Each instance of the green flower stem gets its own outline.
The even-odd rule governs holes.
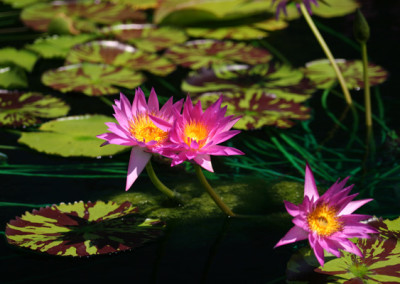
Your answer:
[[[14,146],[4,145],[0,145],[0,149],[15,150],[21,149],[20,147]]]
[[[166,186],[160,181],[156,175],[151,163],[150,159],[149,161],[146,165],[146,170],[149,177],[155,187],[170,198],[176,201],[181,204],[183,204],[178,193],[174,192]]]
[[[200,182],[210,196],[222,211],[227,215],[231,217],[235,216],[235,215],[220,198],[210,185],[206,179],[204,175],[200,166],[196,164],[194,166],[196,174]]]
[[[370,86],[368,72],[368,65],[367,48],[366,43],[361,43],[361,50],[363,65],[363,71],[364,87],[364,91],[365,107],[366,123],[367,127],[372,127],[372,118],[371,103]]]
[[[300,8],[303,15],[308,24],[315,36],[322,48],[331,64],[335,72],[338,79],[348,105],[352,105],[352,101],[350,93],[347,87],[346,83],[340,70],[336,63],[334,58],[330,50],[322,36],[314,23],[305,6],[303,2],[300,2]]]

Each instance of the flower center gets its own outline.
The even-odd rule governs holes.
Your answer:
[[[166,132],[157,127],[151,120],[147,114],[141,114],[130,121],[130,132],[133,137],[137,140],[141,142],[146,142],[155,141],[159,142],[156,145],[163,143],[168,137],[168,132]]]
[[[342,229],[342,223],[338,219],[336,215],[336,208],[323,204],[321,205],[316,207],[312,212],[308,214],[307,219],[308,224],[310,229],[311,230],[319,235],[324,236],[329,236],[334,233]]]
[[[198,143],[199,147],[199,148],[203,147],[206,141],[205,139],[208,137],[208,130],[206,126],[200,122],[194,121],[191,122],[185,125],[183,133],[184,137],[183,138],[184,142],[188,145],[191,146],[191,142],[194,140]]]

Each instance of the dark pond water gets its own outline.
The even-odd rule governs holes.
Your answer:
[[[291,256],[308,243],[300,243],[273,249],[273,247],[292,225],[283,206],[277,199],[295,198],[302,195],[302,176],[278,149],[266,148],[266,151],[279,153],[274,157],[257,152],[256,139],[268,141],[263,147],[271,147],[270,137],[289,137],[303,146],[314,158],[314,164],[318,164],[318,152],[323,154],[327,164],[338,167],[328,172],[329,180],[316,176],[322,189],[329,187],[337,178],[346,176],[359,166],[350,182],[356,184],[354,192],[361,192],[361,198],[373,197],[375,201],[356,212],[395,219],[400,213],[400,170],[396,170],[385,178],[384,174],[399,166],[400,140],[392,141],[388,135],[388,130],[399,131],[399,82],[400,4],[393,0],[363,0],[362,10],[370,25],[371,35],[368,46],[371,60],[391,73],[387,81],[372,90],[373,111],[383,119],[386,129],[374,121],[375,154],[365,158],[365,146],[355,143],[354,148],[345,149],[352,132],[338,128],[321,105],[322,91],[317,91],[306,104],[312,109],[310,123],[306,124],[319,145],[324,145],[323,151],[305,141],[310,134],[304,124],[285,130],[269,127],[251,131],[244,131],[233,140],[232,144],[246,153],[253,168],[244,168],[239,157],[212,157],[216,176],[209,182],[219,188],[232,186],[242,200],[234,210],[244,216],[228,219],[218,212],[187,218],[171,218],[161,239],[134,250],[111,255],[77,258],[51,256],[16,248],[8,244],[4,235],[0,244],[0,283],[85,283],[127,281],[138,283],[284,283],[286,279],[286,265]],[[7,164],[0,165],[0,230],[4,233],[6,222],[31,210],[33,205],[58,204],[62,202],[109,200],[123,200],[124,189],[125,175],[129,153],[99,159],[79,158],[64,158],[39,153],[17,143],[18,134],[0,128],[0,145],[17,147],[14,149],[0,148],[0,152],[8,155]],[[290,22],[289,28],[271,33],[267,40],[296,67],[304,66],[305,62],[324,57],[302,17],[301,18]],[[28,78],[30,88],[45,93],[53,94],[71,104],[70,116],[87,113],[112,115],[112,108],[95,98],[73,93],[63,94],[41,84],[40,75],[45,71],[62,65],[64,60],[46,60],[40,59]],[[359,59],[359,52],[339,36],[353,40],[352,32],[353,14],[330,19],[315,17],[328,44],[337,58]],[[194,172],[187,173],[182,168],[174,169],[156,160],[153,164],[163,182],[178,190],[196,187]],[[30,32],[17,33],[24,25],[15,19],[0,29],[0,47],[12,46],[20,48],[33,40]],[[130,191],[159,195],[146,174],[142,174]],[[189,72],[182,67],[163,79],[179,91],[181,80]],[[330,94],[328,102],[330,111],[339,118],[345,108],[345,101]],[[171,90],[154,76],[142,86],[148,90],[154,86],[158,94],[171,94]],[[291,196],[278,195],[273,192],[279,182],[289,182],[295,189],[290,192]],[[359,119],[355,135],[365,141],[364,112],[358,111]],[[309,157],[286,146],[302,167]],[[363,106],[363,90],[352,92],[353,100]],[[329,162],[338,158],[327,151],[342,153],[347,159],[342,162]],[[266,159],[271,159],[270,168],[281,176],[260,170],[265,166]],[[344,125],[353,125],[354,118],[349,111],[343,121]],[[28,204],[32,206],[7,206],[7,202]],[[0,11],[10,11],[9,6],[0,3]],[[101,172],[110,167],[115,167],[117,172]],[[164,208],[174,206],[161,199]],[[25,166],[25,173],[12,165]],[[181,208],[177,216],[184,216],[185,208]],[[174,97],[183,98],[185,93],[181,91]],[[379,177],[379,183],[374,184],[374,177]],[[194,191],[194,196],[198,197],[201,191]]]

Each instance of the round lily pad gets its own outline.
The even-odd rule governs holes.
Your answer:
[[[318,6],[317,7],[313,5],[312,6],[312,13],[321,17],[328,18],[335,17],[339,17],[354,13],[356,9],[360,7],[360,5],[359,1],[353,0],[323,0],[325,1],[320,1]]]
[[[162,50],[171,46],[185,42],[187,38],[186,34],[181,30],[176,28],[168,27],[161,27],[159,28],[154,25],[148,24],[124,24],[120,25],[116,25],[108,27],[102,29],[102,34],[115,37],[120,40],[126,42],[133,44],[140,49],[150,52],[154,52]]]
[[[67,114],[70,108],[67,104],[58,98],[48,95],[44,95],[37,93],[25,92],[13,92],[4,90],[0,90],[0,126],[12,126],[16,127],[33,125],[41,122],[39,117],[46,118],[53,118],[63,116]]]
[[[154,53],[148,53],[137,49],[129,45],[121,43],[117,41],[106,41],[94,41],[75,46],[69,53],[66,59],[66,64],[70,64],[84,62],[103,63],[115,66],[121,66],[136,70],[145,70],[154,74],[164,76],[172,72],[176,69],[175,65],[165,58],[163,58]]]
[[[16,246],[30,249],[37,252],[46,253],[51,255],[79,257],[113,253],[133,249],[157,238],[162,234],[165,224],[158,219],[149,219],[138,215],[138,208],[127,201],[121,204],[109,201],[108,203],[101,201],[85,203],[81,201],[73,203],[54,205],[29,212],[9,222],[5,230],[7,241],[11,244]]]
[[[185,29],[187,34],[193,37],[198,37],[216,39],[222,40],[222,39],[245,40],[258,39],[263,38],[268,36],[268,33],[251,26],[234,26],[230,27],[206,28],[201,27],[197,27],[189,28]]]
[[[113,66],[104,64],[81,63],[62,67],[52,70],[46,71],[42,76],[42,83],[62,92],[76,91],[74,92],[81,92],[89,96],[95,96],[115,94],[120,91],[114,86],[118,86],[132,89],[138,86],[145,81],[145,77],[140,73],[127,68]]]
[[[303,105],[282,99],[278,99],[275,95],[266,93],[259,94],[255,93],[248,93],[240,92],[238,93],[224,93],[222,96],[222,106],[227,106],[227,111],[226,115],[230,115],[241,116],[241,119],[232,127],[238,129],[249,130],[258,129],[264,126],[275,126],[281,128],[291,128],[294,124],[294,120],[306,120],[310,118],[310,109]],[[196,100],[200,100],[204,107],[208,107],[218,99],[221,95],[221,93],[214,92],[216,93],[206,93],[196,98]]]
[[[2,0],[0,1],[6,4],[11,5],[12,7],[17,9],[25,7],[31,5],[35,3],[42,2],[49,2],[49,0]]]
[[[33,68],[37,60],[38,56],[30,51],[22,49],[18,50],[14,48],[8,47],[6,48],[0,49],[0,64],[3,65],[8,65],[13,64],[18,66],[30,72]]]
[[[213,91],[224,92],[242,92],[253,95],[267,93],[274,96],[278,99],[282,99],[298,103],[307,100],[315,89],[309,80],[305,78],[302,71],[288,66],[270,63],[266,64],[260,64],[251,66],[242,64],[231,65],[200,70],[191,72],[187,78],[182,82],[182,90],[193,94]]]
[[[102,141],[95,136],[107,131],[106,122],[111,122],[115,121],[113,118],[101,115],[84,115],[82,116],[71,116],[50,121],[43,124],[39,127],[38,132],[23,132],[18,142],[36,150],[47,154],[58,155],[65,157],[76,157],[80,156],[89,157],[93,157],[110,156],[128,150],[128,147],[117,145],[109,145],[106,147],[101,147]]]
[[[321,59],[323,60],[318,60],[307,63],[304,72],[309,79],[314,82],[317,88],[324,89],[332,87],[337,81],[336,75],[331,65],[327,59]],[[336,61],[338,66],[341,71],[349,89],[359,89],[364,87],[363,79],[363,63],[359,60],[348,60],[338,59]],[[385,81],[388,76],[388,72],[380,66],[370,63],[368,66],[368,73],[371,86],[379,84]]]
[[[20,67],[16,66],[0,66],[0,87],[11,89],[16,88],[26,88],[28,85],[26,74],[24,70]]]
[[[198,69],[204,67],[210,67],[215,64],[220,65],[226,65],[233,64],[236,62],[241,62],[249,64],[253,64],[266,63],[272,59],[272,55],[266,50],[247,45],[244,43],[237,43],[230,41],[202,40],[196,40],[194,41],[190,41],[180,45],[176,45],[168,49],[165,55],[167,57],[177,64],[194,69]]]

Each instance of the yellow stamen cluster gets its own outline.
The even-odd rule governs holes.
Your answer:
[[[186,144],[190,146],[191,146],[191,141],[194,140],[199,144],[199,148],[203,147],[205,143],[208,136],[209,132],[207,128],[203,123],[197,121],[193,121],[188,123],[187,123],[184,128],[183,135],[183,139]]]
[[[159,142],[156,145],[163,143],[168,137],[168,132],[166,132],[157,127],[151,120],[147,114],[141,114],[130,121],[130,132],[132,136],[136,139],[141,142],[146,142],[155,141]]]
[[[308,214],[307,219],[308,224],[310,229],[311,230],[319,235],[324,236],[329,236],[336,232],[340,231],[342,227],[342,223],[338,219],[336,208],[327,205],[327,204],[323,204],[316,207],[312,212]]]

